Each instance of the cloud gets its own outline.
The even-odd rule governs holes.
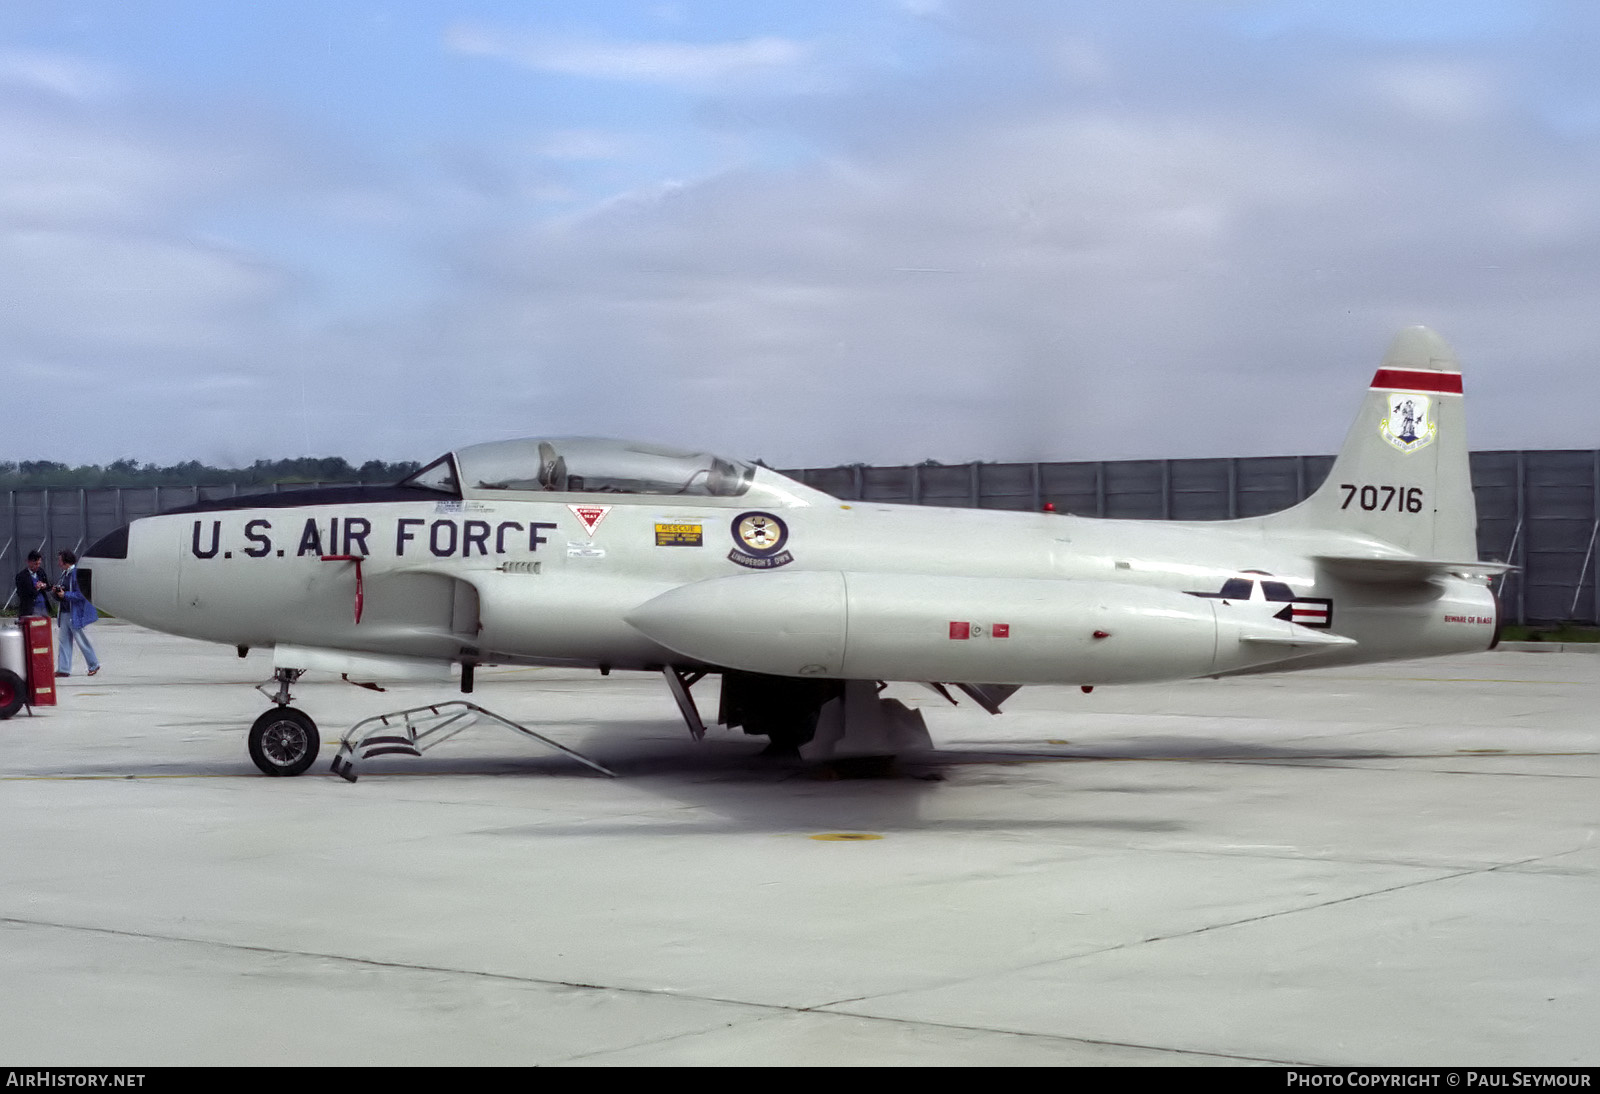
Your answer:
[[[44,91],[48,94],[75,100],[85,100],[110,90],[117,84],[108,69],[72,56],[53,52],[16,49],[0,50],[0,85]]]
[[[730,42],[702,43],[676,42],[625,42],[553,37],[462,25],[447,31],[447,47],[462,54],[503,58],[534,70],[593,79],[654,84],[700,89],[794,71],[810,59],[811,49],[804,43],[771,35]]]
[[[1396,327],[1425,321],[1454,341],[1469,371],[1476,447],[1591,446],[1598,391],[1584,364],[1600,332],[1600,201],[1592,142],[1540,123],[1529,88],[1588,102],[1588,69],[1541,66],[1531,45],[1506,55],[1281,33],[1262,46],[1192,15],[1127,24],[1028,12],[1012,26],[983,8],[943,4],[931,33],[951,37],[819,92],[798,75],[834,60],[800,47],[715,54],[459,31],[456,49],[538,65],[495,71],[498,94],[524,80],[540,104],[558,100],[542,73],[575,72],[615,86],[582,85],[585,112],[507,110],[479,131],[396,128],[395,143],[284,108],[223,127],[157,103],[108,108],[1,90],[0,278],[18,286],[0,329],[0,360],[71,377],[93,432],[7,432],[0,458],[207,458],[219,447],[253,458],[313,452],[360,458],[425,458],[452,446],[495,437],[587,433],[702,445],[780,464],[1281,454],[1335,450],[1376,360]],[[650,113],[666,87],[696,102],[691,128]],[[699,140],[728,149],[687,169],[661,151]],[[1526,414],[1527,391],[1560,393]]]
[[[37,355],[69,356],[74,353],[142,355],[153,348],[172,353],[223,349],[283,287],[281,278],[246,257],[195,242],[104,231],[31,230],[0,234],[0,270],[6,271],[8,320],[0,346]]]
[[[538,154],[556,160],[580,161],[614,159],[628,152],[630,144],[627,138],[615,133],[592,130],[571,129],[553,132],[537,145]]]
[[[71,225],[86,222],[137,222],[169,213],[174,198],[201,185],[194,172],[201,164],[182,148],[150,140],[147,136],[51,109],[28,109],[0,102],[0,147],[7,149],[0,161],[0,226],[11,223]]]
[[[1487,117],[1505,103],[1505,94],[1488,74],[1473,66],[1457,62],[1415,59],[1380,67],[1368,77],[1369,89],[1381,103],[1395,107],[1421,122],[1453,124],[1469,123]]]
[[[1582,177],[1578,164],[1484,155],[1515,139],[1496,110],[1455,118],[1468,132],[1302,125],[1235,107],[1086,108],[1066,102],[1011,118],[905,118],[904,138],[830,163],[781,171],[750,169],[633,196],[561,225],[533,226],[485,245],[471,281],[473,353],[523,420],[551,431],[625,432],[709,444],[782,462],[997,458],[1074,458],[1291,453],[1335,450],[1361,388],[1395,328],[1414,321],[1438,324],[1467,351],[1497,328],[1523,331],[1528,355],[1570,355],[1584,336],[1532,320],[1527,293],[1577,302],[1598,278],[1548,252],[1562,226],[1594,236],[1596,201],[1560,180]],[[1592,393],[1540,425],[1543,436],[1579,444],[1587,434]]]

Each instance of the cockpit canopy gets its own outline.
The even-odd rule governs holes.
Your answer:
[[[694,497],[740,497],[747,493],[755,474],[755,465],[705,453],[626,441],[581,437],[501,441],[470,446],[439,458],[403,481],[401,485],[427,489],[457,497],[487,491],[598,493]]]

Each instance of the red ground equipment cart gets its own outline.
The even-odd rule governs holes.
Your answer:
[[[24,706],[56,705],[53,633],[50,619],[41,617],[31,617],[0,625],[0,719],[9,718]]]

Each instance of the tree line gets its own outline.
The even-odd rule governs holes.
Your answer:
[[[107,465],[83,465],[75,467],[55,461],[0,461],[0,489],[31,489],[121,487],[252,485],[327,482],[393,483],[419,469],[421,465],[413,460],[391,463],[372,459],[356,467],[341,457],[304,457],[278,460],[258,460],[246,468],[218,468],[193,460],[165,467],[124,458]]]

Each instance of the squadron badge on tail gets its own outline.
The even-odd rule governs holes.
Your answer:
[[[1431,401],[1428,396],[1404,392],[1390,393],[1387,401],[1388,415],[1380,423],[1380,435],[1392,446],[1404,453],[1414,452],[1432,443],[1437,434],[1437,426],[1431,414]]]

